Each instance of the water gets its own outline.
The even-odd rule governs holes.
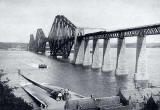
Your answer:
[[[127,60],[129,72],[130,75],[126,78],[116,78],[114,74],[116,74],[114,72],[108,73],[103,73],[99,70],[93,70],[89,68],[85,68],[81,66],[76,66],[71,64],[66,61],[61,61],[53,59],[47,56],[40,55],[26,51],[0,51],[0,68],[3,68],[7,74],[3,78],[4,80],[7,76],[11,81],[9,83],[10,86],[15,86],[20,87],[20,85],[29,83],[17,74],[17,69],[20,68],[23,74],[29,78],[40,83],[48,83],[65,88],[69,88],[73,91],[85,96],[89,96],[93,93],[95,97],[100,97],[116,95],[117,94],[120,87],[129,88],[134,88],[132,75],[133,75],[135,68],[135,62],[136,56],[135,54],[136,52],[135,48],[128,48],[127,51]],[[150,77],[150,82],[151,82],[155,85],[160,85],[160,56],[160,49],[158,48],[147,48],[147,61],[148,63],[147,70]],[[15,91],[15,95],[25,98],[26,101],[31,102],[31,100],[21,88],[20,88]],[[116,49],[114,48],[115,49],[111,49],[113,64],[115,68],[116,60]],[[48,68],[46,69],[39,69],[37,65],[41,63],[43,63],[47,64]],[[102,56],[102,51],[101,54]]]

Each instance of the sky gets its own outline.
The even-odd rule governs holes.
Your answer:
[[[56,15],[64,15],[78,27],[104,28],[108,31],[126,28],[146,25],[153,24],[160,24],[160,0],[0,0],[0,42],[21,42],[28,43],[29,41],[30,33],[35,35],[38,28],[42,28],[47,38],[48,37],[52,24]],[[155,35],[157,36],[147,37],[147,42],[160,42],[160,35]],[[129,38],[128,42],[134,42],[136,38]]]

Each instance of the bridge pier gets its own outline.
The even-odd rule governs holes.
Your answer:
[[[89,40],[85,40],[84,50],[85,48],[84,53],[84,55],[83,66],[90,66],[91,64],[91,60],[90,55],[91,57],[90,51],[90,47]]]
[[[71,52],[69,56],[70,62],[71,63],[73,63],[74,59],[74,54],[73,49],[74,51],[74,45],[72,45],[71,50]]]
[[[80,34],[83,35],[84,34],[84,30],[82,29],[76,29],[75,33],[74,46],[74,54],[72,63],[75,64],[83,64],[84,54],[84,43],[83,39],[79,39],[76,37]]]
[[[102,67],[102,71],[105,72],[109,72],[113,70],[111,58],[111,57],[110,53],[111,55],[110,51],[111,47],[110,46],[110,39],[104,39],[103,50],[103,56]]]
[[[76,64],[83,64],[84,56],[84,40],[82,40],[79,42],[79,46],[77,47],[79,47],[76,60],[75,63]]]
[[[118,38],[117,49],[117,56],[116,71],[115,72],[117,76],[128,75],[128,71],[126,61],[126,51],[125,38]]]
[[[78,53],[81,43],[81,41],[78,41],[76,38],[76,41],[74,43],[74,52],[73,59],[72,63],[75,64],[76,62],[76,58],[77,60]]]
[[[147,71],[146,65],[147,67],[146,60],[146,36],[142,35],[141,35],[137,37],[137,41],[136,56],[136,62],[135,71],[136,75],[135,76],[135,80],[146,80],[147,82],[148,78]]]
[[[97,69],[101,67],[100,63],[99,52],[99,39],[93,39],[93,47],[92,60],[92,67],[93,69]]]

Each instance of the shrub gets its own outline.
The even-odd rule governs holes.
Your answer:
[[[15,88],[10,88],[7,84],[7,82],[10,80],[6,81],[2,81],[0,80],[0,110],[32,110],[33,108],[34,107],[30,104],[26,102],[21,98],[20,97],[16,97],[13,93],[13,89]],[[0,78],[1,80],[2,75],[0,73]]]

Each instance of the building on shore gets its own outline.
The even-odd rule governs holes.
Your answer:
[[[113,96],[111,97],[95,98],[85,98],[81,99],[71,100],[66,101],[65,108],[65,110],[130,110],[129,107],[130,106],[123,106],[120,102],[120,98],[117,96]]]
[[[147,102],[147,103],[145,107],[146,110],[160,110],[160,96],[151,96]]]
[[[131,110],[133,109],[138,110],[142,109],[143,107],[144,109],[144,99],[142,95],[141,95],[137,89],[133,90],[120,90],[118,94],[118,95],[120,98],[120,102],[125,106],[129,105],[131,108]]]
[[[150,92],[150,97],[147,101],[146,107],[144,107],[148,110],[160,110],[160,88],[151,88],[153,89],[149,89],[148,92]]]
[[[123,106],[125,106],[129,105],[131,109],[132,110],[160,110],[160,88],[147,88],[143,89],[139,88],[140,89],[128,90],[121,90],[120,88],[118,95],[120,98],[120,104],[121,102]]]

